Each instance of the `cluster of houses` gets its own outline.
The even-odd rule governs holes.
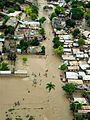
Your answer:
[[[27,15],[22,11],[16,11],[12,13],[8,13],[5,11],[2,12],[1,10],[0,15],[1,15],[0,18],[0,26],[2,26],[3,22],[3,17],[1,16],[5,16],[9,17],[9,18],[5,25],[7,26],[11,26],[15,28],[14,34],[14,38],[18,40],[12,44],[16,44],[13,46],[18,46],[16,45],[20,43],[20,40],[25,39],[26,41],[30,41],[34,39],[34,38],[38,38],[36,39],[40,42],[44,39],[42,35],[41,35],[39,31],[41,28],[41,24],[37,21],[31,21],[27,19]],[[0,30],[3,32],[0,32],[0,52],[2,52],[3,47],[7,49],[10,49],[11,50],[10,46],[11,42],[12,42],[14,41],[10,41],[10,37],[8,41],[8,38],[5,38],[5,35],[2,39],[2,35],[4,35],[4,34],[4,30],[2,29]],[[28,50],[29,53],[37,53],[39,50],[39,52],[41,51],[40,46],[36,47],[38,46],[30,46]],[[16,47],[15,47],[14,51],[18,53],[21,53],[21,50]],[[4,45],[2,44],[3,42],[4,44]]]
[[[62,77],[63,82],[77,84],[77,89],[81,91],[80,92],[83,90],[90,91],[90,84],[89,86],[90,78],[90,30],[86,29],[85,30],[82,26],[82,22],[80,21],[76,21],[76,27],[80,29],[82,36],[83,34],[86,38],[85,43],[81,48],[78,43],[78,38],[74,38],[72,35],[73,28],[71,29],[66,28],[65,19],[66,17],[63,15],[59,15],[61,16],[55,17],[53,18],[51,22],[52,24],[54,34],[60,38],[60,43],[61,41],[64,45],[64,53],[61,58],[64,64],[67,64],[67,71],[64,72],[64,76],[61,75]],[[80,109],[77,111],[78,113],[83,115],[87,115],[88,112],[90,112],[90,107],[89,100],[81,95],[82,94],[78,95],[75,94],[73,97],[73,100],[70,102],[78,102],[82,104],[82,109]],[[65,15],[69,13],[69,10],[64,12],[66,12],[66,14]],[[57,0],[56,2],[58,2]]]
[[[3,61],[7,61],[7,57],[10,52],[12,52],[16,54],[21,54],[22,52],[22,50],[16,46],[20,45],[20,41],[23,40],[28,41],[26,42],[30,41],[29,42],[35,39],[35,38],[40,42],[42,42],[44,39],[40,32],[39,32],[42,27],[39,21],[35,20],[37,21],[30,20],[30,17],[28,16],[27,15],[24,11],[25,7],[26,7],[31,4],[34,4],[32,0],[31,1],[26,0],[26,2],[23,6],[23,4],[19,7],[21,7],[21,11],[17,11],[9,13],[6,10],[0,11],[0,61],[5,60]],[[42,51],[41,47],[43,46],[39,45],[36,45],[38,46],[29,45],[27,49],[27,53],[36,54],[41,52]],[[5,29],[6,28],[2,27],[4,22],[4,18],[8,18],[5,22],[5,26],[12,26],[14,29],[14,36],[13,34],[6,36],[5,35]],[[17,70],[19,71],[14,71],[14,74],[17,75],[27,75],[27,72],[25,71]],[[11,75],[13,70],[13,69],[11,70],[10,68],[10,71],[0,71],[0,75]]]

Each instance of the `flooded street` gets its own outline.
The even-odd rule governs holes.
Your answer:
[[[24,55],[26,56],[28,60],[26,64],[23,64],[22,59],[23,56],[19,55],[16,64],[16,68],[18,69],[27,70],[29,77],[24,78],[14,77],[0,77],[0,96],[1,94],[0,101],[0,120],[5,120],[7,110],[13,107],[15,108],[15,112],[12,113],[14,114],[8,113],[7,112],[8,116],[11,116],[12,120],[14,120],[16,115],[17,117],[19,114],[23,118],[27,120],[25,117],[28,114],[33,115],[35,118],[35,120],[72,120],[72,116],[69,109],[69,102],[65,95],[63,89],[62,91],[62,87],[63,83],[60,80],[60,71],[58,70],[58,66],[59,66],[61,62],[59,57],[54,54],[53,49],[52,39],[53,39],[52,27],[51,27],[49,18],[48,17],[48,13],[44,13],[43,11],[43,7],[47,2],[43,0],[38,0],[39,8],[39,16],[45,16],[46,18],[46,20],[43,26],[45,29],[47,41],[46,39],[43,43],[44,44],[46,48],[46,57],[35,56],[31,55]],[[46,89],[46,84],[48,83],[51,82],[55,84],[55,90],[52,90],[49,94],[48,91]],[[18,101],[20,102],[20,105],[15,107],[14,104],[14,103]],[[33,81],[35,78],[37,83],[36,86],[33,85]],[[45,75],[45,71],[48,70],[47,74],[47,78]],[[35,74],[36,76],[32,75]]]

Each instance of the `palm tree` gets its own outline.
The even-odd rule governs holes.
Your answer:
[[[49,83],[47,83],[46,88],[47,90],[48,88],[49,92],[53,89],[55,90],[55,85],[51,82]]]

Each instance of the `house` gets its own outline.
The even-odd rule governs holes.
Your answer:
[[[0,71],[0,75],[11,75],[11,71]]]
[[[0,13],[9,17],[15,17],[19,16],[22,12],[23,11],[16,11],[12,13],[10,13],[0,12]]]
[[[88,81],[89,83],[90,79],[90,75],[86,75],[84,76],[83,77],[83,81],[86,81],[84,82]]]
[[[74,56],[70,54],[65,54],[67,55],[62,55],[62,59],[65,60],[75,60],[75,57]]]
[[[86,38],[90,38],[90,31],[84,31],[83,34]]]
[[[40,22],[32,21],[19,21],[19,23],[21,23],[23,25],[29,25],[31,27],[40,27]]]
[[[90,66],[86,63],[82,64],[79,64],[79,65],[82,70],[86,70],[86,69],[90,68]]]
[[[89,110],[85,109],[86,110],[78,110],[78,113],[85,115],[90,112],[90,108]]]
[[[73,98],[74,100],[72,101],[77,102],[78,102],[82,104],[83,105],[87,105],[88,103],[86,99],[84,98],[79,98],[75,97]]]
[[[78,79],[78,73],[76,72],[69,72],[69,71],[65,73],[66,75],[66,79]]]
[[[75,80],[76,79],[68,79],[68,83],[71,83],[81,85],[83,84],[83,80],[79,79]]]

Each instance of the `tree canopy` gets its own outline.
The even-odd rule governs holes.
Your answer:
[[[55,9],[55,13],[58,15],[61,14],[65,14],[65,10],[64,7],[57,6]]]
[[[67,93],[67,95],[71,96],[75,91],[76,90],[76,86],[75,85],[71,83],[68,83],[63,86],[63,90]]]
[[[84,11],[80,8],[72,8],[71,11],[71,15],[72,19],[77,20],[81,20],[84,16]]]
[[[60,70],[65,71],[66,71],[68,67],[67,68],[67,64],[63,64],[60,66]]]
[[[67,20],[66,21],[66,27],[74,27],[76,24],[74,20],[70,19],[69,19]]]
[[[55,90],[55,85],[51,82],[49,83],[47,83],[46,88],[47,90],[48,88],[49,92],[53,89]]]
[[[9,70],[8,63],[3,62],[1,63],[0,64],[0,69],[1,71],[5,71]]]
[[[59,55],[59,56],[63,56],[62,55],[64,52],[64,47],[60,45],[59,47],[55,49],[55,53]]]

